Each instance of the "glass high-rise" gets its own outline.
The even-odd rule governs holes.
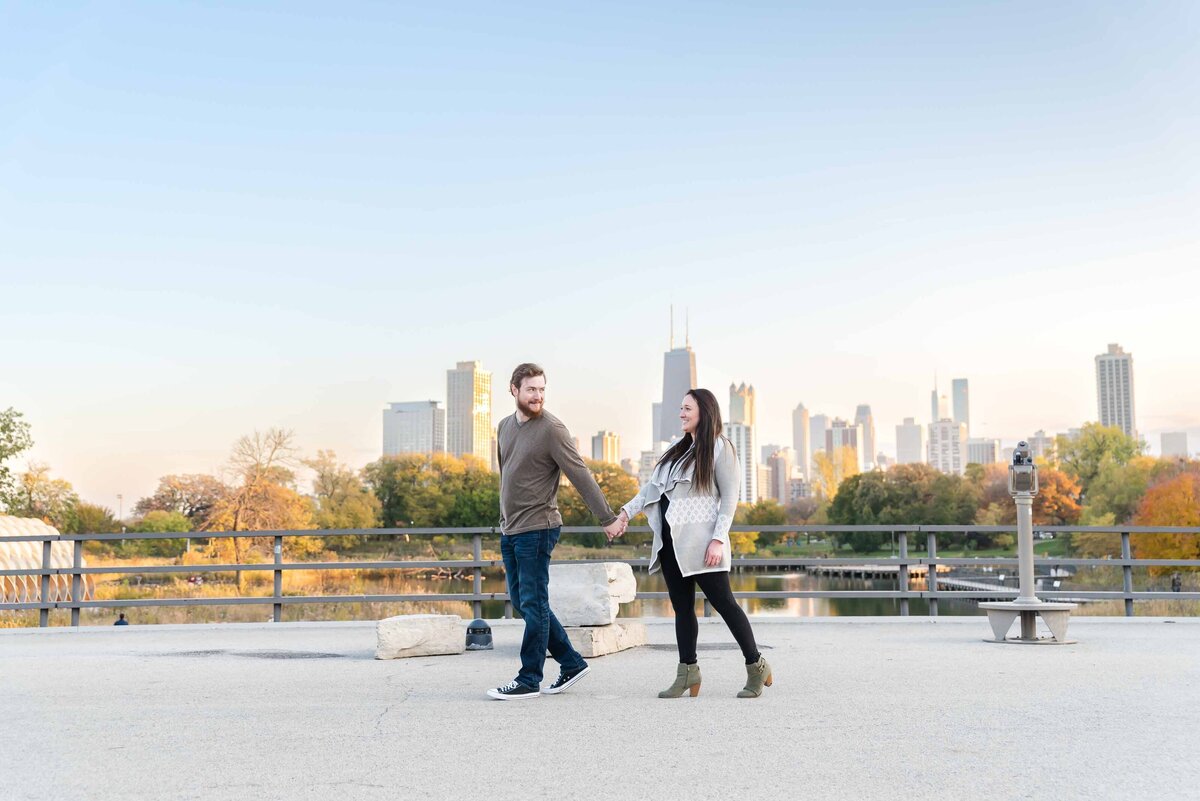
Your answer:
[[[446,415],[447,451],[456,456],[473,455],[491,465],[492,415],[492,373],[483,369],[479,361],[457,362],[456,368],[447,371],[447,411]]]

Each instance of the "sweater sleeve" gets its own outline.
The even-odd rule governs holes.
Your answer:
[[[555,462],[578,492],[591,512],[606,526],[615,520],[616,516],[605,499],[601,490],[574,445],[565,426],[555,424],[552,434],[551,452]]]
[[[636,515],[640,513],[645,506],[647,492],[650,482],[648,481],[639,488],[639,492],[628,502],[621,508],[625,512],[628,519],[632,520]]]
[[[718,458],[715,471],[717,488],[720,498],[713,538],[727,545],[730,541],[729,532],[737,508],[739,475],[738,460],[732,447],[727,443]]]

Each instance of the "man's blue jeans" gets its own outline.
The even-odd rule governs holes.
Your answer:
[[[561,528],[554,528],[501,536],[501,551],[505,567],[508,591],[513,607],[525,620],[525,629],[521,649],[522,667],[516,678],[520,684],[533,688],[540,688],[547,649],[564,671],[573,672],[586,666],[586,662],[571,644],[564,629],[550,609],[548,598],[549,565],[552,552],[559,539]]]

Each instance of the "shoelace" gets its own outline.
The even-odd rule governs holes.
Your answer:
[[[499,692],[510,692],[518,688],[518,682],[514,680],[507,684],[499,688]]]

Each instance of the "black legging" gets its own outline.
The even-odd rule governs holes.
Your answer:
[[[684,577],[677,562],[670,531],[665,515],[669,502],[665,495],[660,500],[661,511],[662,547],[659,553],[659,560],[675,615],[675,625],[680,663],[695,664],[697,660],[698,621],[695,611],[695,590],[697,583],[707,599],[721,616],[733,634],[743,653],[746,664],[753,664],[758,660],[759,654],[749,620],[733,596],[728,571],[705,573]]]

